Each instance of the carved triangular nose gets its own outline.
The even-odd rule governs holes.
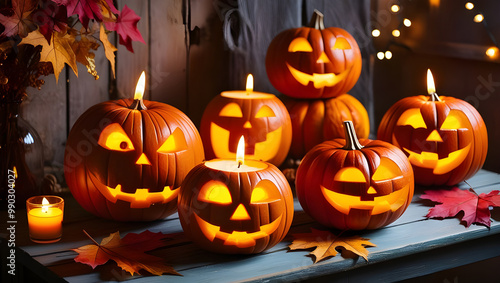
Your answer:
[[[441,137],[437,131],[438,130],[433,130],[429,136],[427,137],[426,141],[430,141],[441,142],[443,141]]]
[[[250,217],[247,211],[243,205],[241,203],[236,209],[232,216],[231,216],[230,220],[249,220],[250,218]]]
[[[151,165],[150,161],[149,160],[143,152],[136,162],[136,164],[141,165]]]
[[[318,59],[317,58],[317,63],[330,63],[330,61],[325,53],[326,52],[322,52]]]
[[[252,128],[252,126],[250,122],[248,120],[244,125],[243,127],[246,128]]]

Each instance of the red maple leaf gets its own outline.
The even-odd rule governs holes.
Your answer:
[[[102,22],[101,5],[101,0],[52,0],[57,4],[66,6],[67,12],[67,16],[69,17],[73,15],[77,14],[82,25],[86,28],[88,27],[89,19],[96,19]]]
[[[483,224],[489,227],[491,223],[489,207],[500,207],[500,190],[494,190],[487,194],[485,193],[478,195],[472,188],[468,190],[462,190],[457,187],[455,187],[450,190],[426,190],[420,198],[442,203],[430,209],[426,217],[433,218],[437,218],[454,217],[461,211],[465,212],[461,220],[466,221],[466,227],[469,227],[473,223]]]
[[[125,46],[129,51],[133,52],[132,41],[139,41],[145,44],[145,42],[137,27],[137,24],[140,18],[135,12],[126,5],[125,5],[123,9],[119,14],[116,22],[106,22],[105,25],[108,30],[112,31],[116,31],[119,35],[119,43]]]
[[[9,12],[13,15],[7,16],[0,13],[0,24],[4,25],[4,30],[0,37],[4,36],[8,37],[18,35],[25,37],[28,33],[36,28],[33,23],[31,19],[31,14],[35,7],[36,2],[32,0],[12,0],[12,8]]]
[[[39,30],[44,36],[49,43],[51,38],[54,30],[61,33],[65,33],[67,26],[67,11],[65,6],[60,6],[50,1],[42,1],[42,5],[34,14],[33,19],[35,23],[39,26]]]

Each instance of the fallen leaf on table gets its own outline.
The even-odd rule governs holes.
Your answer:
[[[491,221],[490,218],[491,215],[489,207],[500,207],[500,190],[494,190],[487,194],[485,193],[478,195],[472,188],[468,190],[462,190],[455,186],[452,190],[426,190],[420,198],[442,203],[430,209],[426,217],[431,218],[436,218],[455,217],[460,211],[464,211],[464,215],[461,220],[466,221],[466,227],[469,227],[473,223],[483,224],[490,228]]]
[[[312,233],[293,234],[294,239],[291,245],[289,246],[290,250],[298,250],[315,248],[310,254],[315,256],[314,264],[329,257],[335,257],[338,253],[337,248],[340,248],[342,256],[345,250],[349,251],[357,255],[363,257],[367,262],[368,251],[365,247],[373,247],[377,246],[366,239],[359,236],[350,236],[346,237],[338,236],[328,231],[324,231],[311,228]]]
[[[99,245],[86,231],[84,231],[87,235],[95,244],[83,246],[72,250],[80,254],[73,260],[89,265],[94,268],[105,263],[110,260],[114,261],[124,270],[133,275],[143,269],[155,275],[161,275],[165,273],[169,274],[180,275],[170,266],[165,265],[162,258],[143,253],[160,247],[165,246],[164,240],[166,235],[160,232],[154,233],[147,230],[139,234],[133,233],[127,234],[122,240],[118,232],[113,233],[108,237],[104,238]]]

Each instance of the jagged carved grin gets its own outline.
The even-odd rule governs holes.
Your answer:
[[[327,87],[331,87],[335,85],[339,82],[344,80],[350,72],[352,66],[344,71],[337,75],[333,73],[328,73],[320,74],[316,73],[310,74],[305,73],[298,70],[286,63],[287,66],[290,72],[295,79],[297,81],[306,87],[310,82],[313,82],[316,89]]]
[[[454,169],[464,161],[470,151],[471,145],[469,144],[464,148],[457,150],[453,152],[449,153],[448,157],[443,158],[439,159],[437,153],[429,152],[422,151],[420,154],[405,148],[402,148],[409,154],[408,158],[411,164],[415,166],[424,168],[433,169],[433,173],[439,175],[447,173]]]
[[[173,190],[169,186],[165,186],[163,191],[159,192],[149,192],[149,188],[139,188],[133,193],[122,192],[120,183],[114,188],[109,187],[106,185],[100,182],[98,178],[92,173],[89,174],[91,180],[94,185],[105,198],[112,203],[116,203],[117,200],[125,201],[130,203],[130,208],[146,208],[150,207],[154,203],[166,203],[171,201],[177,197],[179,190],[178,188]]]
[[[278,228],[281,221],[282,216],[281,215],[275,220],[268,224],[260,226],[260,230],[255,232],[235,231],[228,233],[220,231],[220,227],[209,223],[198,216],[199,215],[194,214],[197,221],[198,225],[207,239],[212,241],[216,238],[224,240],[224,245],[229,245],[236,246],[239,248],[245,248],[255,246],[256,240],[270,235]]]

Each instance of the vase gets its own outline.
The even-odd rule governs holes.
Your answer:
[[[21,209],[25,207],[26,200],[31,196],[40,195],[40,185],[44,175],[43,168],[43,146],[40,137],[34,128],[25,120],[20,115],[21,101],[5,101],[0,104],[0,171],[1,180],[0,185],[0,201],[2,209],[9,208]]]

